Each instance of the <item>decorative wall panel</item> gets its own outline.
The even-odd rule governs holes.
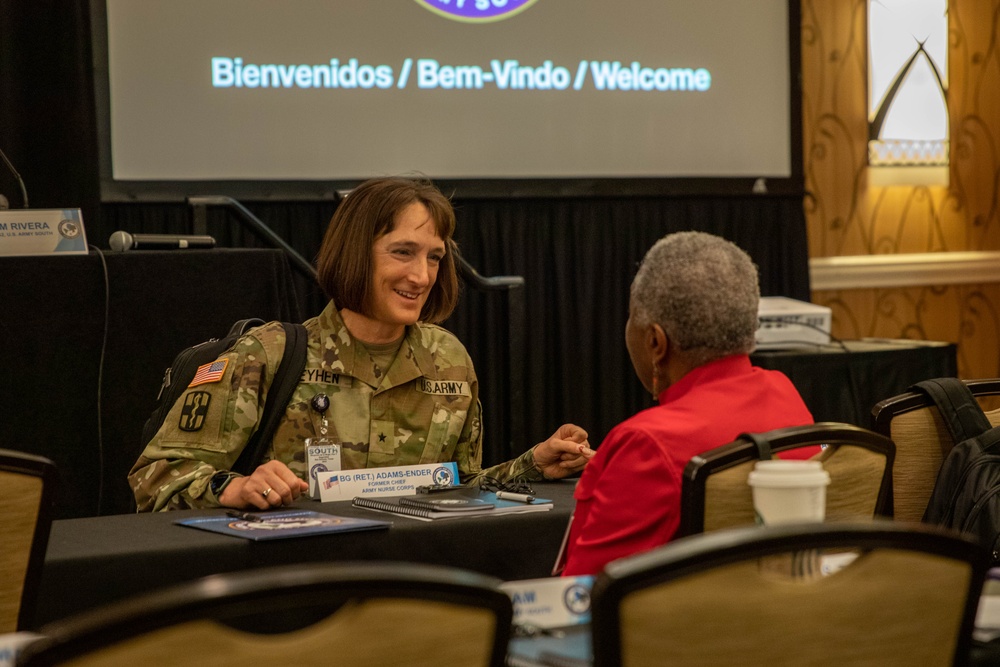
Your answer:
[[[950,186],[870,186],[866,156],[867,140],[866,0],[802,0],[803,131],[807,195],[805,205],[811,258],[939,252],[1000,251],[1000,0],[949,0],[949,93],[951,149]],[[841,339],[867,336],[954,341],[959,344],[959,372],[962,377],[1000,377],[1000,284],[989,283],[889,288],[822,290],[813,291],[813,302],[833,308],[833,334]]]

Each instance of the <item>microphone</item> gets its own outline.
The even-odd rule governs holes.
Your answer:
[[[109,239],[109,247],[115,251],[138,250],[196,249],[206,249],[215,247],[216,241],[212,236],[162,234],[132,234],[122,231],[115,231]]]
[[[0,149],[0,157],[15,178],[21,191],[22,196],[23,208],[28,208],[29,206],[27,192],[23,181],[20,175],[5,154]]]

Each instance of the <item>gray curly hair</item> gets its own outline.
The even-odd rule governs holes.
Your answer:
[[[643,259],[631,287],[631,298],[635,316],[641,325],[659,324],[673,345],[677,346],[695,367],[731,354],[749,353],[753,350],[758,322],[759,289],[757,268],[747,254],[734,244],[720,237],[700,232],[679,232],[665,236],[652,246]]]

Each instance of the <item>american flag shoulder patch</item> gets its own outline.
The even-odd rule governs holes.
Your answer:
[[[197,370],[191,382],[188,386],[190,388],[204,384],[217,382],[221,380],[224,374],[228,364],[228,359],[220,359],[213,362],[200,366]]]

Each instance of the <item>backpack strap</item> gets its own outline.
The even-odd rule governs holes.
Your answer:
[[[306,363],[308,335],[303,325],[282,322],[286,337],[285,347],[267,395],[259,428],[253,433],[231,470],[244,475],[250,475],[257,467],[272,439],[275,431],[300,379]]]
[[[977,436],[990,429],[992,426],[973,394],[961,379],[947,377],[922,381],[912,386],[911,390],[923,391],[933,400],[955,444]],[[945,455],[951,450],[951,446],[942,442],[942,448]]]
[[[231,327],[226,337],[240,337],[252,329],[265,324],[265,321],[258,318],[247,318],[236,321]]]

